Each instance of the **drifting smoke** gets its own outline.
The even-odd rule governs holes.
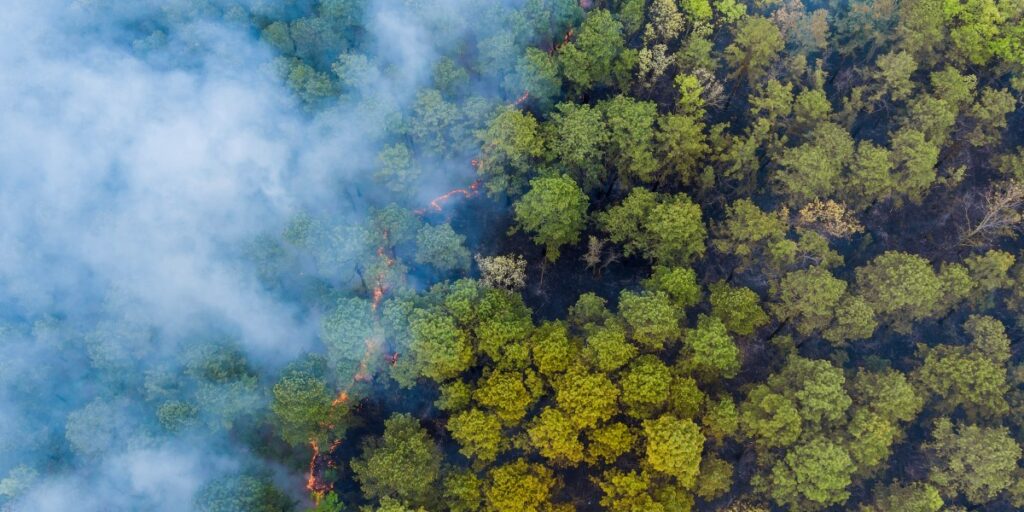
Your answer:
[[[399,2],[368,6],[362,13],[370,40],[364,46],[377,64],[349,94],[380,101],[341,102],[314,115],[284,86],[274,66],[274,53],[248,21],[235,19],[239,6],[266,15],[297,15],[310,8],[302,2],[246,2],[145,2],[40,0],[3,2],[0,18],[0,105],[0,277],[0,502],[17,510],[186,510],[197,489],[213,478],[245,467],[258,457],[214,429],[167,436],[138,396],[161,396],[160,374],[184,368],[196,340],[231,339],[262,372],[276,372],[281,362],[318,348],[316,316],[267,289],[244,248],[263,233],[279,233],[298,212],[314,211],[340,225],[361,223],[375,192],[369,179],[387,123],[412,105],[417,88],[429,78],[438,49],[455,42],[468,26],[458,15],[465,5],[441,1],[410,12]],[[458,172],[425,174],[424,201],[439,189],[472,181],[470,168]],[[304,476],[281,471],[276,476],[301,492]],[[152,19],[175,20],[157,31],[146,27]],[[240,393],[238,400],[265,401],[265,397]],[[214,425],[231,419],[211,418]]]

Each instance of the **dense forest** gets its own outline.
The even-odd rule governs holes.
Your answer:
[[[1024,243],[1024,2],[1017,0],[574,0],[181,0],[127,5],[113,0],[45,1],[0,15],[0,63],[19,76],[0,79],[0,98],[13,107],[0,132],[0,368],[0,510],[136,510],[376,512],[908,511],[1024,510]]]

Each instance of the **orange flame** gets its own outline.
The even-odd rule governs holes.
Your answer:
[[[465,188],[457,188],[449,191],[431,200],[429,204],[430,209],[439,212],[443,211],[443,204],[454,196],[461,195],[466,198],[471,198],[477,195],[481,184],[481,180],[476,180]],[[426,209],[420,209],[413,212],[419,215],[426,213]],[[475,167],[480,163],[476,160],[471,161]]]
[[[331,483],[321,481],[319,477],[324,466],[331,468],[335,467],[335,461],[328,456],[341,444],[341,440],[335,440],[326,453],[321,453],[318,444],[315,439],[310,439],[312,454],[310,459],[306,487],[313,495],[315,500],[318,504],[325,493],[331,490]],[[331,403],[333,407],[341,406],[347,404],[350,399],[349,391],[355,382],[371,380],[369,361],[376,353],[381,340],[370,337],[365,340],[366,349],[358,370],[349,384],[341,390]],[[372,310],[376,312],[387,290],[386,283],[387,274],[385,270],[380,270],[376,276],[373,291]],[[389,255],[387,249],[388,231],[382,233],[384,243],[376,249],[377,256],[383,258],[386,267],[392,267],[395,263],[394,258]],[[334,425],[325,425],[329,432],[334,429]]]
[[[312,451],[312,456],[310,460],[306,488],[313,494],[314,500],[318,505],[324,494],[331,490],[332,485],[328,482],[321,481],[318,476],[324,466],[331,468],[336,467],[336,463],[328,457],[342,444],[340,440],[334,441],[326,453],[321,453],[316,440],[311,439],[310,444]]]
[[[359,368],[353,379],[354,382],[367,382],[372,380],[369,369],[370,360],[377,352],[383,341],[372,337],[370,337],[365,340],[365,349],[364,354],[359,364]]]
[[[372,294],[372,300],[371,307],[373,311],[376,311],[382,300],[386,289],[383,285],[379,283],[374,287]]]
[[[348,402],[349,398],[348,392],[343,390],[338,395],[332,402],[332,406],[337,406]]]
[[[371,307],[373,311],[376,311],[387,290],[385,283],[387,275],[383,270],[377,273],[375,285],[372,291],[372,300]],[[394,258],[388,255],[384,246],[379,246],[376,252],[377,256],[384,259],[386,267],[392,267],[395,262]],[[385,231],[385,240],[388,234]]]
[[[360,361],[359,368],[356,374],[354,375],[353,380],[357,382],[367,382],[371,380],[369,373],[368,365],[366,360],[369,354],[370,350],[369,343],[367,343],[367,349],[362,360]]]
[[[525,92],[521,95],[513,102],[512,106],[517,107],[521,106],[529,97],[529,91],[523,91]]]
[[[317,496],[317,501],[319,501],[319,497],[323,490],[323,485],[317,480],[316,471],[317,462],[320,454],[317,442],[314,440],[310,440],[310,444],[312,449],[312,456],[309,465],[309,471],[306,488],[315,495]]]
[[[553,46],[549,53],[549,54],[553,54],[559,51],[563,47],[569,43],[574,34],[574,29],[570,27],[566,34],[564,35],[563,40],[560,44]]]

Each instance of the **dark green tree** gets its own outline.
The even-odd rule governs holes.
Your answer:
[[[530,190],[514,206],[517,225],[522,229],[533,234],[534,242],[545,246],[547,260],[554,261],[559,257],[561,245],[576,243],[585,224],[589,199],[575,182],[567,174],[558,177],[538,178],[530,181]]]
[[[365,440],[359,457],[352,460],[351,467],[365,495],[374,498],[393,498],[411,506],[426,505],[436,498],[441,467],[441,452],[427,433],[420,425],[418,420],[407,414],[394,414],[385,423],[383,435]]]

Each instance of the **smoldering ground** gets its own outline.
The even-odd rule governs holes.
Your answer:
[[[439,47],[453,43],[468,26],[458,2],[435,2],[412,12],[399,2],[368,3],[361,12],[368,34],[362,48],[377,64],[376,73],[349,96],[380,101],[343,100],[315,114],[303,107],[274,70],[274,53],[251,24],[251,16],[300,16],[311,2],[130,2],[41,0],[37,2],[6,1],[0,8],[0,105],[0,321],[0,505],[17,510],[184,510],[204,482],[250,465],[257,458],[220,428],[192,429],[173,435],[160,429],[145,398],[167,392],[160,376],[188,365],[187,354],[197,339],[227,338],[249,358],[255,373],[272,372],[303,351],[319,351],[316,316],[265,287],[244,248],[262,233],[278,233],[298,211],[315,210],[340,225],[360,223],[376,193],[369,179],[387,122],[410,108],[418,86],[428,79]],[[426,174],[426,189],[439,190],[465,179],[465,172]],[[269,465],[276,477],[299,491],[301,476]],[[266,396],[256,393],[243,398],[262,404]]]

